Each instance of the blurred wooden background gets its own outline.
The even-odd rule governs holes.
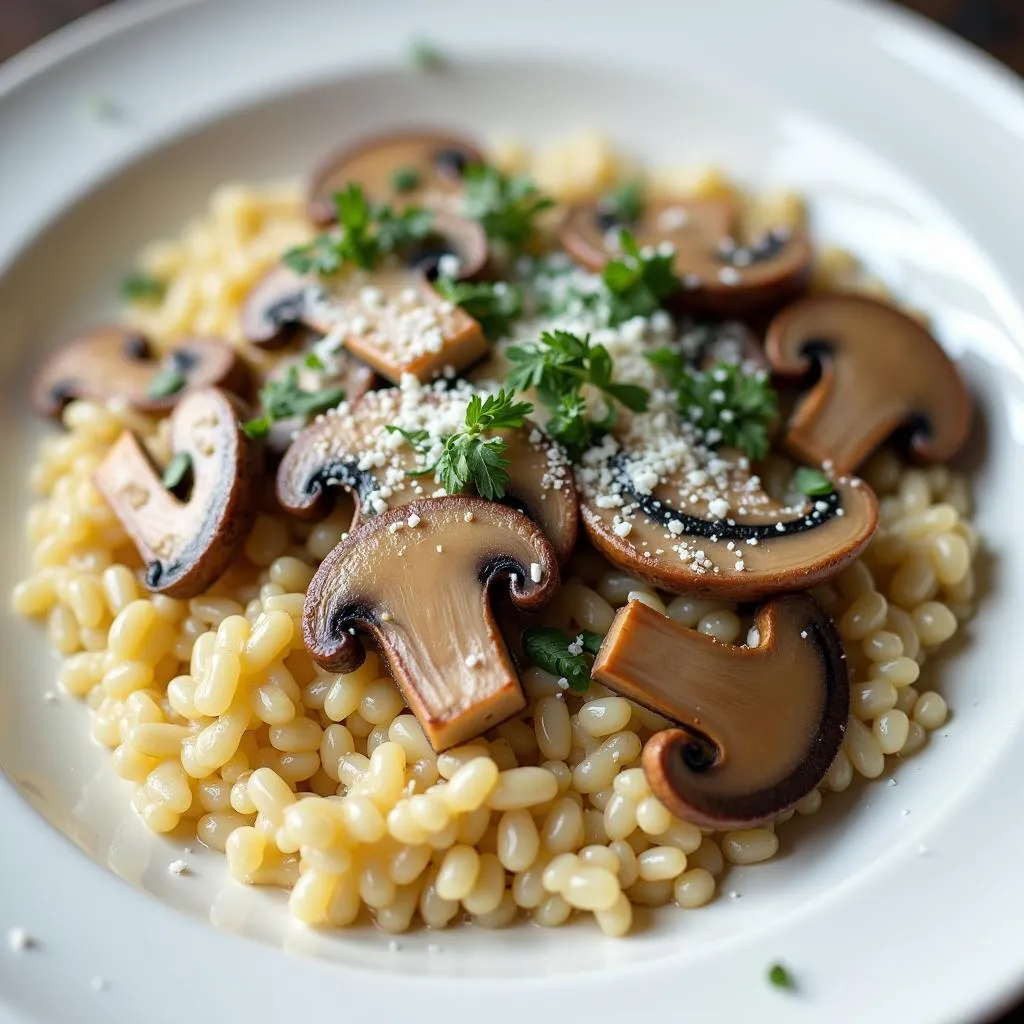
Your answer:
[[[894,0],[930,17],[987,50],[1024,75],[1024,0]],[[0,60],[12,55],[32,42],[70,20],[103,5],[107,0],[0,0]]]

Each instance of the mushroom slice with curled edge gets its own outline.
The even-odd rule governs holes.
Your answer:
[[[341,486],[353,494],[357,507],[355,522],[436,492],[435,475],[409,476],[434,462],[440,454],[445,437],[463,428],[467,404],[476,391],[465,382],[449,387],[443,382],[427,385],[405,381],[402,388],[370,392],[356,403],[347,403],[321,416],[298,435],[283,459],[277,475],[277,497],[284,510],[304,520],[327,514],[331,486]],[[572,552],[577,536],[578,504],[569,464],[561,448],[530,423],[522,427],[493,432],[506,441],[509,480],[502,503],[523,513],[539,525],[552,544],[562,565]],[[415,447],[408,438],[418,439]]]
[[[653,411],[635,416],[627,429],[586,453],[576,471],[583,525],[592,543],[612,562],[666,590],[732,600],[753,600],[773,594],[809,588],[835,575],[867,546],[878,524],[878,503],[873,491],[859,480],[836,477],[832,493],[785,504],[768,496],[746,458],[730,450],[708,451],[687,424],[670,413]]]
[[[317,350],[343,347],[395,384],[407,373],[427,381],[449,366],[460,370],[483,358],[489,347],[479,323],[459,307],[445,300],[431,285],[447,259],[451,259],[455,279],[468,279],[480,273],[487,261],[487,239],[476,223],[440,213],[435,218],[435,232],[425,240],[392,257],[372,272],[349,267],[334,275],[320,278],[298,274],[282,264],[256,283],[244,302],[241,317],[246,339],[262,347],[276,348],[288,344],[301,324],[326,336]]]
[[[35,379],[32,390],[33,406],[43,415],[58,416],[69,401],[81,398],[102,401],[118,397],[134,408],[147,412],[159,412],[169,410],[186,394],[199,389],[216,386],[243,394],[249,385],[249,373],[235,350],[225,343],[215,339],[199,338],[183,341],[167,353],[159,354],[145,337],[123,326],[93,328],[52,355]]]
[[[365,653],[355,630],[362,628],[372,635],[434,749],[440,751],[470,739],[524,708],[525,701],[514,666],[490,608],[490,592],[500,580],[507,580],[512,602],[522,611],[539,611],[553,596],[560,582],[554,550],[536,525],[516,511],[476,498],[447,497],[418,501],[366,521],[327,556],[314,577],[306,596],[303,627],[306,645],[314,660],[329,671],[351,672],[361,664]]]
[[[795,457],[817,464],[830,464],[836,473],[852,472],[893,433],[907,427],[911,452],[924,461],[943,461],[955,455],[966,441],[971,422],[972,402],[955,366],[926,328],[890,305],[868,297],[836,294],[805,299],[781,312],[770,325],[766,341],[767,354],[775,374],[797,378],[817,367],[821,376],[799,402],[787,426],[785,442]]]
[[[482,154],[472,142],[450,133],[416,130],[376,135],[345,147],[331,155],[314,173],[309,189],[308,208],[311,219],[320,226],[332,223],[337,215],[331,196],[353,183],[359,184],[373,202],[390,202],[394,205],[449,206],[462,191],[462,176],[468,166],[484,162]]]
[[[586,268],[597,271],[619,255],[618,236],[621,228],[632,231],[639,246],[669,246],[675,250],[675,269],[682,281],[682,290],[673,301],[684,310],[717,316],[743,315],[780,305],[804,291],[810,279],[813,250],[804,232],[787,227],[774,228],[744,246],[734,238],[736,215],[734,203],[726,198],[668,199],[646,202],[637,222],[620,222],[603,210],[599,201],[571,206],[561,225],[560,240],[567,251]]]
[[[673,814],[707,828],[744,828],[766,821],[792,806],[820,783],[839,751],[849,715],[849,675],[840,639],[833,623],[817,603],[807,595],[790,595],[772,600],[758,610],[755,625],[760,641],[752,648],[729,645],[682,626],[639,601],[619,610],[595,660],[591,675],[603,685],[680,724],[655,734],[646,744],[641,761],[652,790]]]
[[[203,592],[221,575],[247,537],[258,503],[258,486],[263,454],[240,430],[236,408],[228,396],[215,388],[189,393],[176,407],[171,418],[171,437],[173,452],[189,456],[192,483],[190,495],[184,502],[166,489],[137,437],[126,431],[110,450],[94,474],[95,483],[128,533],[146,564],[145,581],[151,590],[180,598],[189,598]]]

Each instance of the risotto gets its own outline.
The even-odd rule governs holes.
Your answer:
[[[288,889],[290,913],[310,925],[342,927],[368,918],[389,933],[468,921],[492,929],[527,920],[552,928],[585,913],[609,936],[628,933],[636,906],[698,908],[714,899],[730,867],[772,859],[791,816],[815,814],[825,795],[882,776],[947,721],[947,704],[921,672],[973,612],[977,546],[967,481],[918,446],[913,464],[874,437],[866,451],[849,452],[870,402],[828,460],[787,443],[785,422],[800,389],[761,356],[765,311],[839,295],[886,301],[886,290],[843,251],[791,254],[805,227],[798,197],[744,195],[716,172],[645,174],[587,135],[535,155],[515,141],[496,146],[488,166],[469,143],[445,137],[433,178],[418,165],[415,138],[396,156],[376,139],[328,161],[311,187],[225,185],[178,238],[147,247],[124,316],[125,336],[146,338],[146,359],[163,368],[141,396],[83,386],[50,393],[64,429],[43,441],[30,483],[38,498],[26,518],[33,570],[12,595],[15,612],[40,619],[62,660],[59,685],[88,705],[92,737],[108,748],[136,813],[150,830],[221,850],[235,880]],[[681,679],[691,659],[754,656],[782,626],[754,614],[754,604],[809,585],[826,632],[834,629],[845,653],[841,720],[816,736],[817,773],[786,806],[718,815],[715,793],[698,807],[646,753],[683,713],[676,690],[649,699],[650,679],[617,686],[612,661],[627,613],[653,614],[679,646]],[[466,604],[484,619],[462,647],[457,620],[431,654],[450,679],[504,665],[518,684],[487,697],[463,688],[459,715],[442,727],[391,618],[434,623],[437,578],[457,576],[459,539],[473,529],[505,552],[513,526],[524,554],[512,569],[512,602],[487,600],[472,579]],[[430,289],[428,331],[408,327],[412,313],[380,313],[377,277],[327,296],[309,287],[282,313],[281,273],[344,279],[346,259],[370,274],[390,233],[420,241],[443,227],[444,252],[417,249],[430,271],[400,289]],[[237,506],[154,535],[110,484],[111,459],[126,437],[161,471],[178,510],[238,483]],[[248,475],[215,444],[182,460],[180,424],[195,404],[194,424],[211,415],[191,374],[208,372],[216,394],[231,394],[240,367],[262,386],[261,400],[231,425],[232,442],[282,468]],[[643,475],[677,471],[702,488],[720,459],[733,491],[698,495],[713,529],[692,539],[681,513],[657,521]],[[740,255],[725,251],[715,285],[672,272],[684,226],[729,208]],[[422,549],[404,579],[408,608],[389,589],[374,612],[351,610],[330,646],[334,595]],[[326,428],[370,477],[323,471],[313,487],[298,454],[323,453]],[[781,538],[730,540],[716,529],[740,518],[739,489]],[[189,362],[166,360],[186,338],[231,345],[242,362],[201,351]],[[646,207],[673,244],[630,247]],[[701,417],[733,384],[753,396],[712,424]],[[677,401],[690,438],[682,455],[661,442]],[[152,564],[164,549],[189,562],[189,576],[153,575]],[[798,571],[758,561],[805,544]],[[458,502],[458,524],[438,533],[436,503]],[[517,607],[517,589],[545,591],[546,609]],[[926,332],[921,315],[888,308],[903,330]],[[368,570],[352,561],[371,536],[378,554]],[[571,392],[550,394],[565,365],[578,377]],[[483,499],[525,495],[517,512]],[[574,474],[587,536],[577,540]],[[413,223],[425,208],[437,210],[433,229]],[[625,267],[620,289],[601,265]],[[633,455],[625,491],[614,476]],[[809,552],[815,536],[828,536],[827,553]],[[739,292],[753,304],[728,315]],[[206,557],[213,530],[222,557]],[[372,190],[386,170],[390,195]],[[455,223],[463,214],[486,241]],[[376,235],[358,219],[377,216]]]

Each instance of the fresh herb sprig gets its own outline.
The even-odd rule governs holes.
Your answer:
[[[174,492],[184,483],[193,466],[192,456],[187,452],[177,452],[167,464],[162,476],[162,483],[167,490]]]
[[[476,164],[468,167],[464,174],[463,212],[468,217],[478,221],[491,241],[500,243],[513,252],[521,251],[533,237],[536,228],[535,221],[538,215],[553,206],[553,200],[541,193],[529,177],[507,175],[491,165]]]
[[[835,488],[831,480],[819,469],[805,466],[801,466],[796,469],[793,479],[793,484],[798,491],[810,497],[822,497],[832,494]]]
[[[678,412],[701,432],[706,443],[712,447],[726,446],[738,448],[750,459],[761,459],[767,454],[769,447],[768,429],[777,412],[777,398],[765,371],[749,372],[740,364],[721,361],[705,372],[693,369],[681,353],[665,347],[648,354],[647,359],[662,371],[670,387],[676,391]]]
[[[170,365],[159,370],[151,379],[146,389],[146,396],[152,399],[157,399],[169,397],[183,390],[188,382],[186,374],[178,366]]]
[[[767,975],[769,983],[776,988],[786,990],[793,990],[797,987],[795,981],[791,974],[785,966],[780,963],[774,963],[768,970]]]
[[[589,384],[605,395],[635,412],[643,412],[647,407],[650,392],[640,386],[613,382],[613,360],[605,347],[566,331],[543,332],[539,342],[508,348],[506,356],[512,366],[507,383],[513,390],[524,391],[534,388],[540,401],[552,413],[545,431],[565,447],[572,458],[577,458],[611,426],[615,413],[613,404],[599,422],[592,419],[583,388]]]
[[[661,308],[681,288],[681,282],[674,269],[675,252],[641,249],[630,231],[624,229],[619,232],[619,242],[622,255],[606,264],[602,274],[603,284],[608,294],[608,318],[612,326],[638,316],[649,316]]]
[[[511,325],[522,315],[523,305],[522,289],[511,283],[501,282],[466,282],[440,277],[434,283],[434,287],[444,299],[462,308],[472,317],[479,322],[485,336],[491,343],[508,335]]]
[[[463,493],[471,484],[479,496],[488,500],[497,500],[504,496],[509,479],[508,460],[503,457],[508,443],[501,436],[485,436],[488,431],[521,427],[533,407],[531,403],[516,401],[512,391],[501,390],[482,399],[476,394],[469,400],[462,429],[444,438],[442,452],[434,463],[410,472],[410,476],[436,475],[448,494]],[[399,434],[417,451],[425,455],[434,445],[427,430],[410,431],[391,424],[386,430]]]
[[[572,638],[559,629],[552,627],[529,627],[522,633],[523,652],[529,660],[539,667],[565,681],[570,689],[579,693],[588,689],[593,658],[599,650],[603,637],[598,633],[583,631]]]
[[[621,184],[601,197],[598,202],[598,208],[599,212],[612,218],[618,223],[635,224],[642,215],[644,207],[644,197],[642,184],[639,180],[633,179]]]
[[[241,428],[247,437],[254,439],[267,437],[274,422],[296,418],[306,420],[335,407],[345,398],[345,392],[337,388],[328,388],[315,391],[306,391],[299,386],[299,371],[297,365],[291,365],[281,379],[271,381],[260,391],[261,415],[244,423]]]
[[[337,217],[337,226],[315,237],[310,243],[290,249],[283,256],[285,264],[300,274],[330,275],[349,265],[366,270],[374,270],[385,256],[428,236],[433,226],[434,215],[432,211],[413,206],[396,211],[386,204],[371,204],[360,185],[353,183],[333,196]]]
[[[136,271],[129,274],[122,279],[120,286],[120,292],[123,299],[130,302],[139,302],[154,303],[162,300],[166,292],[166,283],[153,275],[140,271]]]

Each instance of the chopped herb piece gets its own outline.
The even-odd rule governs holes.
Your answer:
[[[306,368],[316,371],[322,371],[326,370],[326,365],[317,353],[311,352],[304,357],[304,364]]]
[[[467,406],[463,429],[444,438],[442,452],[434,464],[409,472],[410,477],[436,474],[448,494],[459,494],[472,484],[479,495],[488,500],[497,500],[504,496],[509,477],[507,472],[508,462],[503,455],[508,443],[499,436],[483,437],[485,431],[521,427],[533,407],[529,402],[515,402],[513,393],[502,390],[483,399],[474,394]],[[387,431],[399,433],[419,454],[425,454],[431,446],[429,433],[424,430],[408,431],[396,426],[389,426]]]
[[[333,196],[337,214],[337,226],[315,237],[310,243],[290,249],[283,256],[285,264],[300,274],[330,275],[337,272],[347,265],[369,270],[375,269],[384,257],[429,235],[433,224],[433,212],[412,205],[396,213],[389,205],[370,203],[360,185],[354,183]]]
[[[509,387],[520,392],[534,387],[541,403],[553,413],[546,427],[548,434],[561,443],[573,458],[577,458],[606,432],[614,420],[614,405],[610,406],[606,415],[599,421],[592,420],[582,388],[589,383],[612,399],[635,412],[645,411],[650,393],[640,386],[613,382],[613,361],[604,346],[591,344],[589,336],[581,338],[564,330],[543,333],[539,342],[508,348],[506,355],[512,367],[508,380]]]
[[[825,474],[818,469],[811,467],[801,466],[796,469],[793,480],[794,485],[799,492],[812,497],[826,496],[834,492],[834,485]]]
[[[411,41],[409,52],[409,60],[414,70],[425,73],[437,73],[447,68],[447,61],[442,52],[431,42],[423,38],[416,38]]]
[[[186,452],[177,452],[167,465],[162,477],[163,486],[172,492],[182,483],[192,467],[192,457]]]
[[[160,370],[151,380],[146,391],[147,396],[154,399],[168,397],[181,391],[187,385],[187,377],[181,370],[173,366],[169,366]]]
[[[768,979],[771,985],[779,989],[792,990],[796,987],[794,980],[788,970],[780,963],[775,963],[768,970]]]
[[[622,229],[619,235],[621,257],[606,264],[601,277],[610,297],[609,322],[615,325],[637,316],[649,316],[664,306],[665,301],[679,290],[681,283],[674,269],[675,252],[666,252],[641,250],[632,234]]]
[[[691,368],[682,354],[668,348],[661,348],[647,356],[648,360],[662,371],[668,383],[677,393],[677,404],[680,414],[701,431],[706,443],[712,447],[726,446],[738,448],[750,459],[761,459],[767,454],[769,447],[768,428],[777,411],[777,400],[766,371],[747,372],[739,363],[718,362],[710,370],[701,371]]]
[[[611,216],[617,223],[634,224],[642,217],[644,205],[643,187],[640,181],[634,179],[624,183],[602,197],[599,201],[599,210]]]
[[[466,216],[479,222],[490,239],[503,244],[513,251],[521,250],[531,239],[535,230],[535,219],[539,214],[553,205],[553,200],[542,194],[527,176],[507,176],[496,168],[488,165],[475,165],[467,168],[464,176],[465,186],[463,211]]]
[[[576,637],[571,637],[555,627],[530,627],[522,633],[522,647],[527,658],[537,666],[559,678],[564,678],[572,690],[578,692],[586,691],[589,686],[593,653],[598,649],[603,638],[599,634],[583,631],[583,650],[575,654],[570,648],[579,646]]]
[[[414,190],[419,186],[421,179],[420,171],[414,167],[403,167],[395,170],[392,176],[392,186],[395,191],[399,193],[406,193]]]
[[[291,365],[282,379],[270,381],[260,392],[262,415],[243,424],[243,432],[252,439],[268,436],[271,425],[276,421],[297,418],[306,420],[337,406],[345,397],[344,391],[337,388],[329,388],[311,392],[301,389],[298,382],[298,366]]]
[[[445,299],[462,308],[481,325],[482,330],[489,341],[497,341],[508,334],[512,323],[521,316],[523,299],[521,289],[505,282],[464,282],[442,277],[434,281],[434,287]]]
[[[139,271],[128,275],[121,281],[120,292],[123,299],[133,302],[158,302],[163,299],[166,291],[166,284],[159,279],[147,273]]]

